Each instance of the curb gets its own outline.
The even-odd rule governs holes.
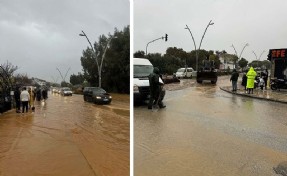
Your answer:
[[[271,98],[258,97],[250,94],[245,94],[229,91],[231,90],[226,89],[226,87],[222,88],[224,87],[220,87],[220,89],[226,92],[237,95],[245,97],[254,98],[267,101],[277,102],[285,104],[287,104],[287,101],[280,100]]]

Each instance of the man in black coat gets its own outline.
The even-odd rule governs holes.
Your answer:
[[[163,83],[160,83],[159,78],[160,78],[159,69],[156,67],[154,67],[153,74],[152,72],[149,76],[150,92],[150,98],[149,100],[148,109],[152,109],[152,105],[155,104],[159,105],[160,108],[164,108],[166,107],[162,102],[162,97],[161,92],[162,94],[162,89]]]
[[[233,69],[232,75],[231,76],[230,81],[232,81],[232,91],[237,91],[237,83],[239,75],[239,73],[235,70],[237,69]]]

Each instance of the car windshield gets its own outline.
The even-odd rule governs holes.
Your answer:
[[[134,65],[134,78],[146,77],[151,73],[153,72],[153,66],[151,65]]]
[[[100,88],[93,88],[92,91],[97,94],[102,93],[106,93],[106,91],[104,89]]]
[[[181,68],[176,71],[178,72],[184,72],[185,70],[185,68]]]
[[[64,88],[61,90],[66,91],[70,91],[72,89],[68,88]]]

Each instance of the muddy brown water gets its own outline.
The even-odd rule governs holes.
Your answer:
[[[83,101],[83,97],[79,95],[74,95],[71,97],[65,97],[55,94],[50,94],[47,102],[35,102],[36,110],[34,114],[30,112],[24,115],[16,114],[13,110],[0,115],[0,176],[19,175],[23,176],[38,175],[56,175],[63,176],[67,175],[84,176],[92,175],[107,176],[113,175],[118,176],[124,176],[129,175],[129,158],[130,134],[129,123],[130,119],[129,114],[129,95],[123,95],[113,94],[113,102],[109,105],[97,105]]]
[[[195,83],[185,82],[175,85],[167,85],[167,90],[164,102],[168,107],[155,112],[149,111],[146,106],[137,106],[134,110],[134,172],[136,176],[155,176],[159,175],[172,176],[192,175],[193,176],[220,176],[224,175],[233,176],[261,176],[263,175],[274,176],[278,175],[272,169],[280,163],[287,160],[287,129],[286,125],[287,119],[287,105],[279,103],[262,101],[246,97],[240,97],[221,91],[218,86],[223,86],[230,85],[229,77],[220,77],[216,86],[206,83],[199,85]]]

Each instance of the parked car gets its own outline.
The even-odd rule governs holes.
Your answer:
[[[193,76],[197,76],[193,74],[194,70],[194,69],[190,67],[188,68],[179,68],[175,74],[176,78],[180,79],[181,78],[192,78]]]
[[[60,89],[60,94],[63,96],[72,96],[72,92],[70,88],[68,87],[64,87]]]
[[[60,88],[58,87],[53,87],[52,92],[52,93],[56,93],[59,94],[60,92]]]
[[[110,104],[112,100],[112,96],[103,89],[99,87],[85,87],[83,91],[83,95],[84,101],[93,102],[97,104]]]

